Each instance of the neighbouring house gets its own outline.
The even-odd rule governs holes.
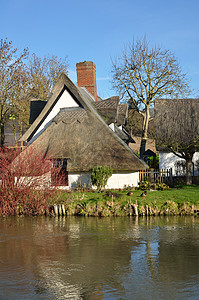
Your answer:
[[[156,157],[158,154],[158,152],[156,148],[156,143],[154,139],[148,138],[147,137],[146,147],[146,151],[144,152],[143,159],[149,166],[151,168],[157,169],[158,167],[158,163]],[[141,139],[141,137],[137,136],[132,136],[133,142],[134,143],[130,142],[129,145],[129,146],[135,153],[139,153],[140,149]]]
[[[159,152],[159,169],[168,169],[172,168],[172,174],[175,176],[184,176],[186,173],[185,160],[175,155],[166,145],[173,141],[179,144],[179,138],[187,142],[194,136],[199,137],[199,99],[160,99],[155,101],[155,120],[157,136],[157,149]],[[195,152],[192,162],[195,167],[194,173],[198,175],[199,161],[199,152]]]
[[[27,128],[28,127],[24,125],[22,129],[20,127],[17,119],[12,120],[8,119],[5,124],[4,129],[4,147],[8,147],[8,148],[12,147],[16,147],[17,146],[17,142],[20,138],[20,136],[24,133]],[[0,144],[1,142],[1,136],[0,138]],[[23,129],[26,128],[25,130]],[[21,131],[21,135],[20,133]]]
[[[7,147],[12,147],[16,146],[17,142],[17,141],[20,137],[19,131],[19,127],[17,122],[16,120],[12,121],[8,119],[5,125],[4,132],[5,139],[4,140],[4,146]],[[15,129],[15,133],[14,135],[14,131]]]
[[[38,102],[34,100],[31,105],[32,106],[30,119],[32,124],[20,140],[20,141],[27,142],[28,146],[24,152],[31,147],[38,152],[51,157],[53,166],[61,168],[63,174],[65,171],[65,181],[62,185],[69,188],[91,183],[91,169],[98,165],[108,165],[112,167],[113,171],[113,175],[109,179],[106,188],[123,188],[124,185],[137,186],[139,179],[139,174],[138,170],[142,170],[148,167],[145,162],[136,155],[128,145],[133,139],[123,130],[122,126],[126,123],[128,111],[128,104],[119,104],[119,97],[112,97],[105,100],[101,100],[97,97],[96,78],[95,66],[93,62],[83,62],[77,64],[77,86],[64,74],[61,75],[52,92],[50,99],[45,103]],[[52,185],[56,185],[56,178],[51,178]]]
[[[134,143],[130,143],[129,145],[132,150],[136,153],[139,153],[140,149],[141,137],[139,136],[132,136],[132,138],[134,141]],[[158,153],[156,149],[156,144],[154,139],[148,138],[147,137],[146,147],[146,151],[149,150],[150,150],[157,154]]]

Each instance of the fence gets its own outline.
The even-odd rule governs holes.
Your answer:
[[[147,169],[145,170],[143,170],[139,171],[139,181],[142,181],[147,180],[152,183],[165,183],[169,185],[172,185],[172,169],[163,170]]]

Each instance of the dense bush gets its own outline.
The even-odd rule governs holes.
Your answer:
[[[148,181],[141,181],[143,182],[139,182],[139,186],[138,189],[143,190],[165,190],[169,189],[169,186],[164,183],[151,183]]]
[[[92,184],[97,187],[98,190],[100,190],[106,186],[108,180],[111,176],[113,172],[110,166],[106,166],[107,165],[103,166],[97,166],[92,169],[91,178]]]
[[[50,173],[50,164],[48,159],[44,159],[41,155],[33,150],[27,150],[25,154],[17,150],[3,149],[0,152],[0,175],[1,179],[0,190],[0,215],[41,215],[48,211],[48,199],[51,197],[54,190],[48,186],[42,183],[41,179],[44,180],[46,174]]]

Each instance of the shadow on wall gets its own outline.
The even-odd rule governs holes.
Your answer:
[[[84,173],[80,174],[70,174],[69,177],[69,184],[71,187],[72,188],[77,189],[75,188],[81,187],[85,185],[87,186],[91,186],[91,174],[87,173]]]

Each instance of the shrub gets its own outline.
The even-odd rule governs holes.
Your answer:
[[[42,155],[30,148],[21,153],[19,150],[2,149],[0,152],[0,175],[1,179],[0,192],[0,215],[43,215],[48,209],[48,199],[51,197],[54,190],[42,184],[46,175],[50,170],[51,165],[49,159],[44,159]],[[39,183],[42,188],[39,188]]]
[[[138,189],[143,190],[151,190],[149,189],[156,190],[168,190],[169,188],[169,186],[164,183],[151,183],[147,181],[141,181],[143,182],[139,182],[139,186]]]
[[[97,166],[92,169],[91,178],[92,184],[97,187],[98,190],[100,190],[106,186],[108,180],[111,176],[113,172],[111,167],[106,165],[104,166]]]
[[[142,181],[138,183],[139,185],[138,189],[143,190],[148,190],[152,187],[151,186],[150,182],[146,181]]]

